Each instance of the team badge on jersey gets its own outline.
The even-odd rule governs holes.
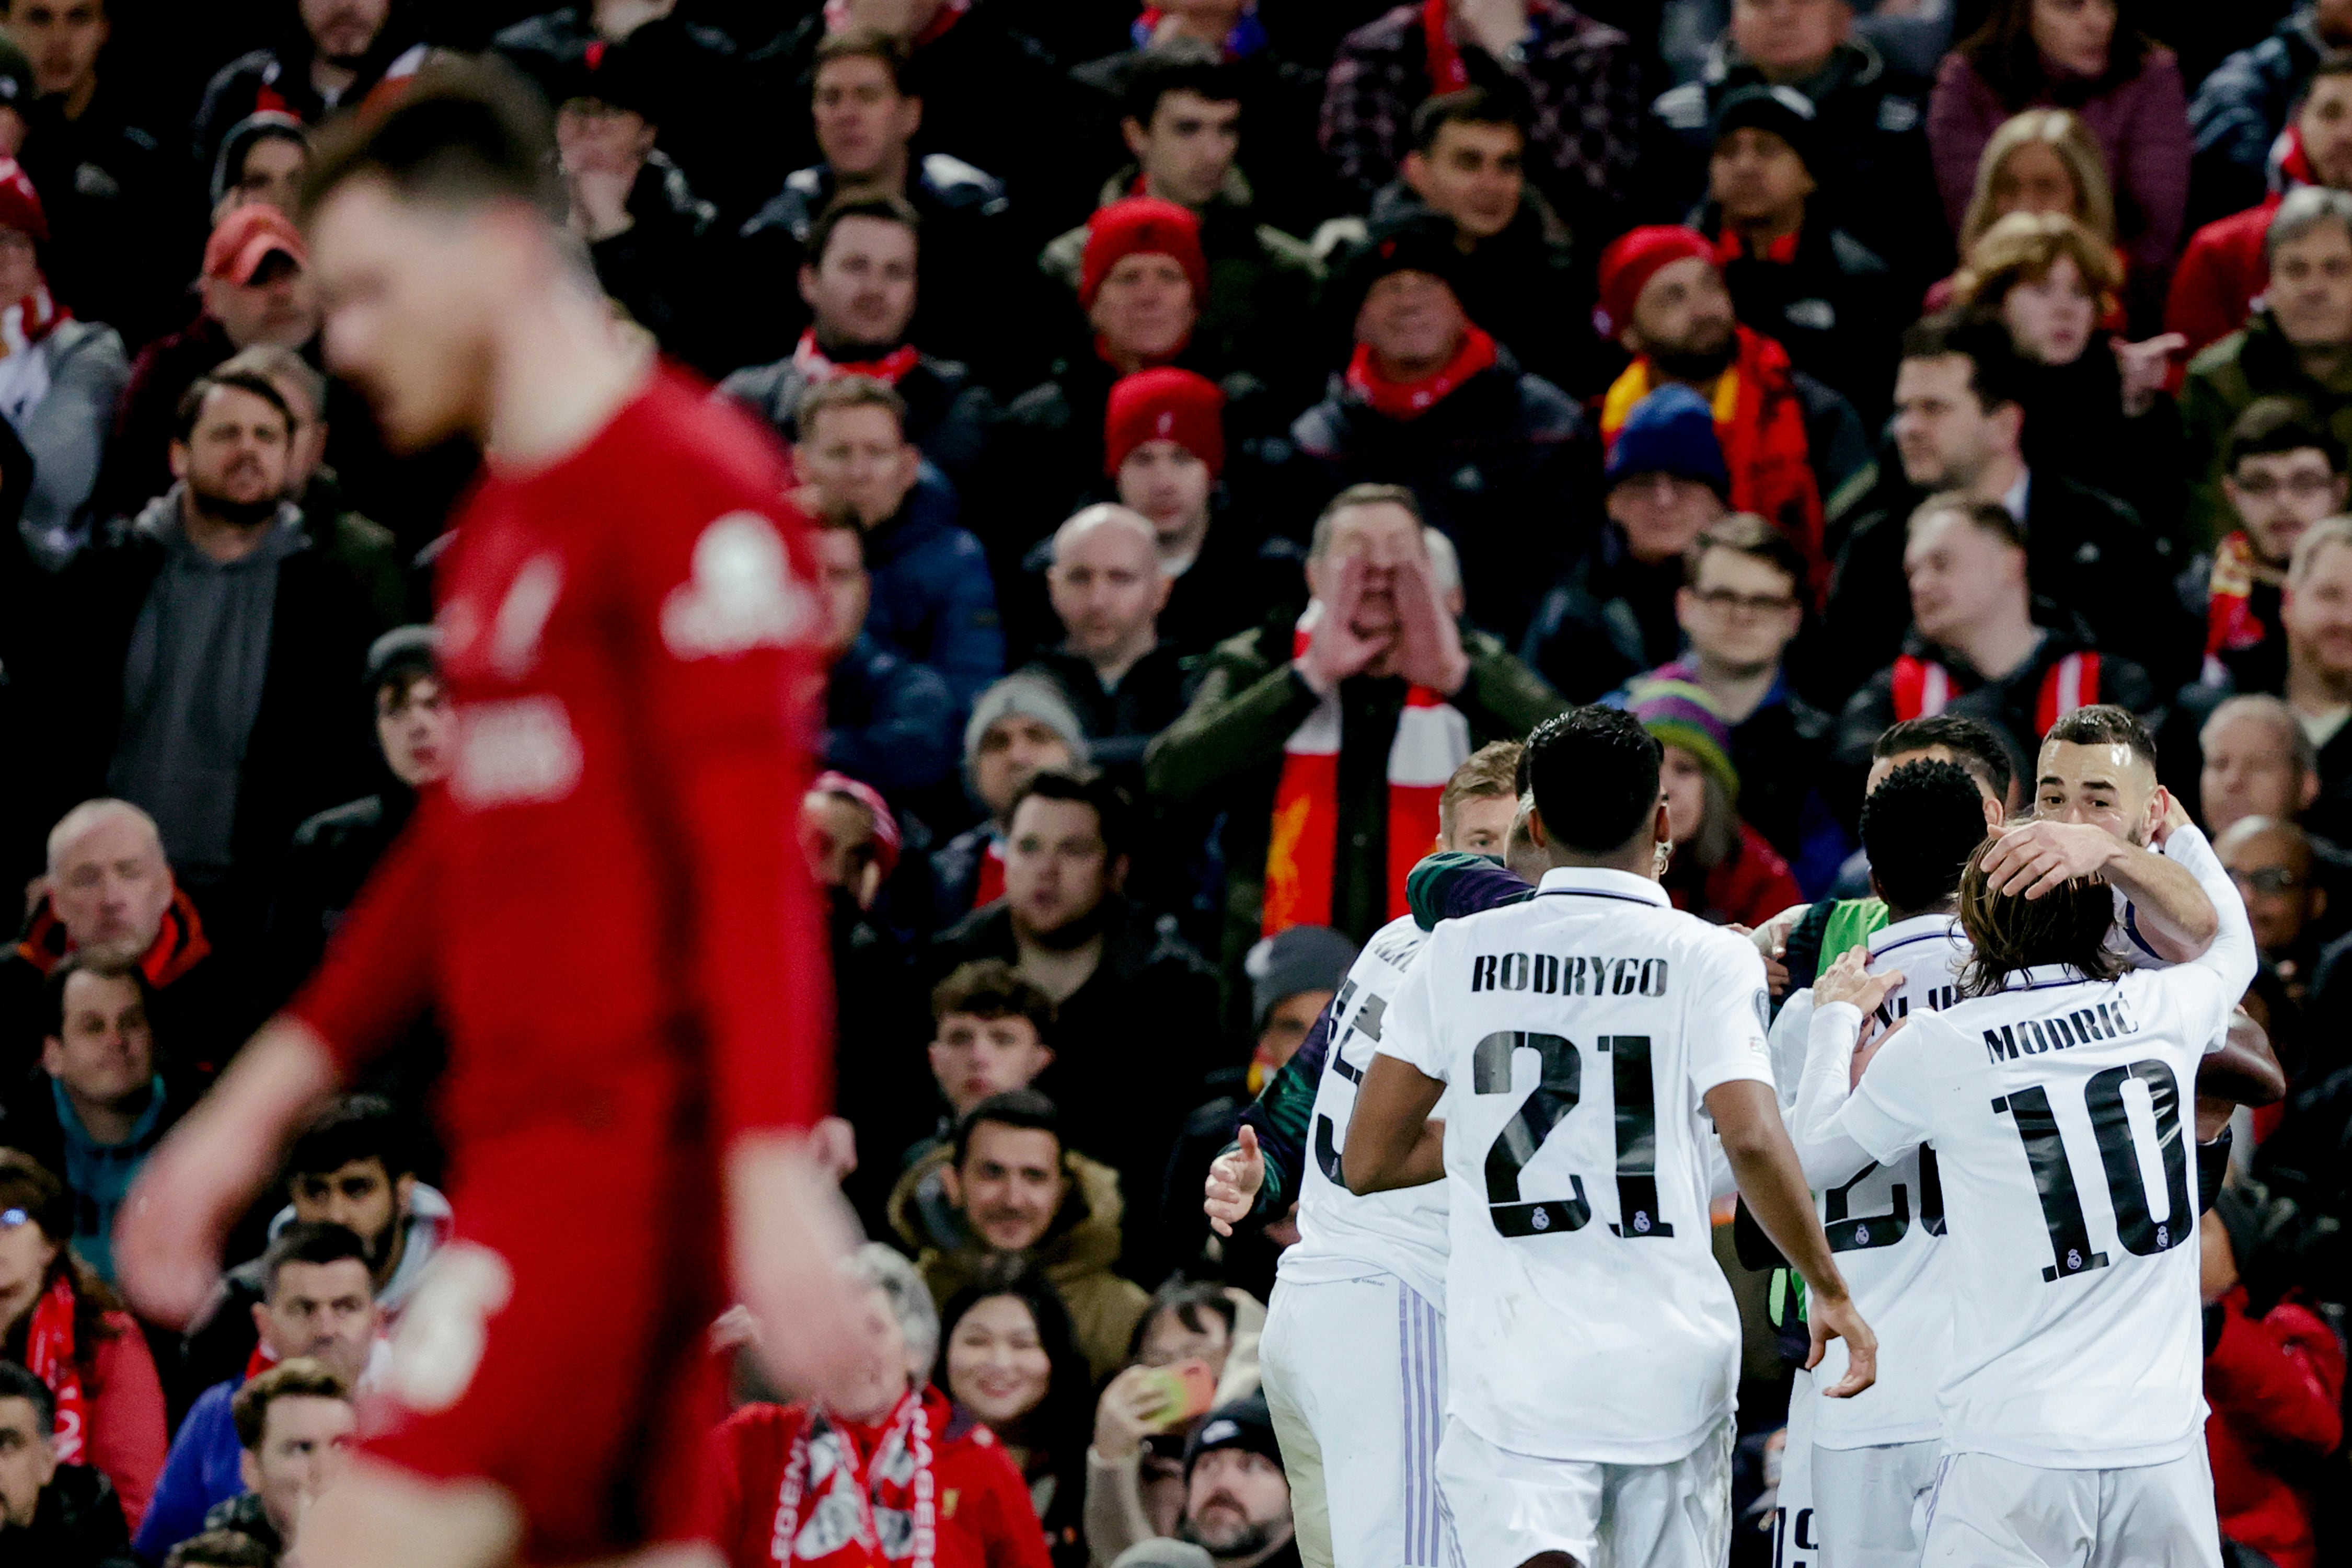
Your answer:
[[[550,694],[468,705],[460,710],[459,745],[449,785],[456,798],[476,808],[559,800],[569,795],[581,778],[585,757],[563,702]]]
[[[692,552],[690,579],[669,593],[661,608],[661,630],[666,647],[679,659],[735,655],[755,648],[785,647],[812,621],[812,607],[804,592],[793,579],[784,541],[772,522],[754,511],[729,512],[706,526]]]

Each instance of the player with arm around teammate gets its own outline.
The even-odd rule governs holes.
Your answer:
[[[1528,741],[1529,835],[1551,863],[1531,900],[1440,925],[1389,1007],[1383,1037],[1358,1092],[1342,1158],[1348,1185],[1360,1194],[1444,1181],[1449,1206],[1447,1417],[1436,1468],[1467,1563],[1483,1567],[1717,1563],[1727,1548],[1733,1395],[1739,1352],[1738,1315],[1710,1247],[1707,1115],[1750,1207],[1813,1287],[1815,1345],[1843,1334],[1852,1357],[1837,1397],[1868,1387],[1876,1349],[1831,1255],[1770,1087],[1762,961],[1744,938],[1673,910],[1654,878],[1667,825],[1659,793],[1660,748],[1635,720],[1615,710],[1583,707],[1540,725]],[[1446,1095],[1443,1126],[1428,1118]]]
[[[1939,1394],[1946,1452],[1929,1503],[1923,1562],[1939,1568],[2036,1568],[2044,1563],[2209,1568],[2220,1561],[2212,1486],[2203,1442],[2197,1210],[2183,1122],[2200,1059],[2220,1042],[2256,963],[2251,931],[2236,900],[2215,900],[2216,936],[2200,957],[2168,968],[2124,972],[2106,944],[2114,913],[2111,889],[2097,879],[2064,879],[2034,896],[2004,890],[1990,869],[1998,842],[1974,857],[1960,886],[1960,919],[1974,952],[1950,1009],[1918,1013],[1863,1052],[1851,1094],[1835,1095],[1864,1015],[1852,1005],[1820,1008],[1798,1112],[1799,1133],[1815,1157],[1890,1161],[1925,1142],[1937,1148],[1949,1230],[1943,1274],[1953,1319]]]

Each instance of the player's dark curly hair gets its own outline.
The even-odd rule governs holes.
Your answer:
[[[2112,891],[2104,879],[2074,879],[2037,900],[1999,892],[1990,886],[1982,866],[1985,855],[1996,839],[1987,838],[1969,858],[1959,884],[1959,917],[1975,953],[1961,973],[1958,990],[1963,996],[1982,996],[2000,991],[2011,974],[2039,965],[2066,965],[2095,981],[2114,979],[2121,965],[2104,945],[2115,916]]]
[[[1624,848],[1643,826],[1658,805],[1662,747],[1637,718],[1623,710],[1597,706],[1574,707],[1538,725],[1529,736],[1524,755],[1527,780],[1548,837],[1574,852],[1599,856]]]
[[[1873,877],[1892,911],[1903,916],[1935,909],[1955,895],[1969,857],[1986,837],[1982,795],[1967,771],[1954,763],[1923,759],[1896,768],[1866,797],[1860,819],[1860,831]]]

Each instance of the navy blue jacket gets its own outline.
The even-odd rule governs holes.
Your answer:
[[[865,632],[877,643],[932,669],[946,682],[960,720],[979,692],[1003,672],[1006,656],[1003,633],[985,552],[977,538],[958,524],[952,492],[942,482],[912,489],[898,514],[867,532],[864,546],[873,593]]]
[[[826,690],[825,764],[893,795],[929,788],[946,779],[956,762],[955,702],[943,680],[929,668],[904,658],[862,632],[832,666]]]

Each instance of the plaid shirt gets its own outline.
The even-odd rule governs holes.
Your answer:
[[[1645,106],[1634,45],[1622,32],[1586,16],[1561,0],[1529,0],[1530,36],[1522,63],[1508,68],[1532,97],[1533,123],[1528,153],[1529,172],[1549,195],[1575,208],[1612,202],[1631,181]],[[1319,144],[1337,163],[1340,178],[1367,195],[1393,178],[1409,146],[1412,113],[1432,91],[1421,5],[1409,2],[1355,30],[1343,40],[1328,70],[1319,127]]]

